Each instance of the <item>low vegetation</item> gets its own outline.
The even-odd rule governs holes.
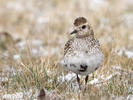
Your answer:
[[[105,100],[109,98],[111,100],[118,99],[122,100],[129,99],[129,100],[133,93],[133,26],[133,4],[132,0],[119,0],[115,1],[103,0],[77,0],[44,0],[46,1],[38,0],[38,3],[34,0],[16,0],[12,1],[8,0],[0,0],[0,97],[6,100],[11,99],[8,94],[19,94],[20,98],[25,100],[32,99],[37,99],[39,91],[43,88],[47,91],[46,94],[51,94],[60,98],[60,99],[83,100],[94,100],[100,99]],[[60,62],[63,56],[63,48],[66,41],[70,38],[69,33],[73,27],[72,24],[73,20],[78,16],[82,16],[86,17],[89,21],[94,30],[96,36],[99,40],[105,56],[104,64],[94,73],[90,74],[87,89],[85,93],[82,89],[80,92],[77,88],[76,77],[70,72],[63,68]],[[82,80],[82,87],[84,88],[83,76]]]

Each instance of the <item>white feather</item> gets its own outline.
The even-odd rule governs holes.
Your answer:
[[[100,67],[103,62],[104,57],[103,56],[102,51],[100,54],[99,52],[94,54],[88,55],[87,55],[83,52],[77,52],[79,51],[75,52],[77,51],[74,52],[78,55],[74,56],[71,56],[71,55],[64,57],[64,59],[62,63],[65,67],[66,65],[67,70],[68,68],[69,70],[74,72],[78,74],[85,75],[89,74],[95,71],[96,68]],[[80,65],[87,65],[88,67],[86,71],[84,72],[80,72],[79,70],[81,69]],[[73,63],[75,66],[72,66]]]

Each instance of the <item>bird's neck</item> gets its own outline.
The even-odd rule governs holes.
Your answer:
[[[76,38],[86,38],[87,37],[94,38],[94,33],[92,29],[91,30],[87,32],[84,34],[78,34],[77,33]]]
[[[80,35],[76,35],[76,38],[84,38],[89,37],[90,38],[94,38],[94,35],[86,33],[87,34]]]

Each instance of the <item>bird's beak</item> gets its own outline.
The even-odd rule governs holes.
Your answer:
[[[70,33],[71,35],[77,33],[79,31],[75,30]]]

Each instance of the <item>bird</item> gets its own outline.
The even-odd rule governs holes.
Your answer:
[[[87,85],[88,79],[89,74],[90,74],[98,69],[103,63],[104,59],[104,55],[100,46],[100,44],[98,40],[94,37],[94,32],[91,26],[88,22],[88,20],[84,17],[79,17],[75,19],[73,24],[74,28],[74,29],[71,33],[70,31],[70,35],[74,34],[66,43],[64,47],[64,52],[63,63],[62,63],[64,67],[68,69],[70,71],[75,73],[77,78],[77,82],[79,86],[80,91],[81,89],[80,80],[79,75],[85,76],[85,85]]]

